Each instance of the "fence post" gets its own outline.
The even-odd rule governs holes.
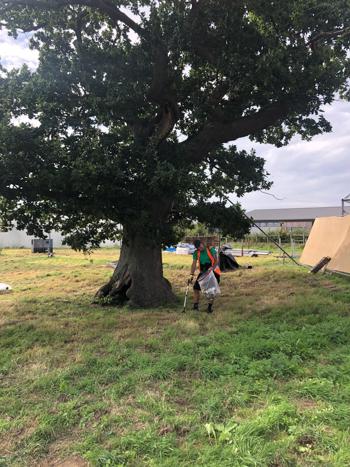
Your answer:
[[[280,249],[282,246],[282,240],[280,235],[278,238]],[[282,259],[284,265],[285,263],[285,256],[283,252]]]
[[[294,259],[295,254],[294,256],[294,240],[291,235],[291,254]]]

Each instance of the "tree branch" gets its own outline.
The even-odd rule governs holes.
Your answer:
[[[151,124],[152,127],[151,132],[152,136],[156,142],[158,144],[165,140],[172,131],[179,116],[179,112],[176,95],[172,87],[173,79],[170,71],[168,53],[165,43],[162,36],[162,30],[159,18],[156,9],[151,9],[151,16],[153,24],[154,44],[153,48],[154,58],[153,76],[151,86],[148,95],[149,99],[159,105],[159,112],[155,119]]]
[[[27,27],[28,28],[18,28],[20,29],[22,33],[32,32],[37,31],[43,28],[43,27],[47,24],[43,22],[36,25],[32,25]],[[1,22],[0,25],[0,27],[3,27],[8,29],[8,23],[5,23]]]
[[[159,143],[167,137],[172,130],[178,118],[178,109],[176,97],[171,88],[172,79],[169,75],[169,67],[167,50],[161,36],[161,28],[155,10],[153,12],[156,27],[152,35],[141,26],[114,5],[112,0],[0,0],[0,12],[6,11],[19,7],[28,7],[41,10],[56,9],[71,5],[83,6],[97,10],[107,15],[116,25],[120,22],[127,26],[135,32],[141,37],[145,39],[153,53],[154,63],[153,77],[149,95],[149,99],[160,106],[159,115],[156,119],[157,123],[153,128],[152,133]],[[81,45],[81,39],[78,27],[76,31],[77,36],[78,46]]]
[[[287,116],[288,112],[288,107],[286,103],[279,102],[264,108],[254,114],[237,119],[229,123],[223,123],[215,121],[209,122],[199,132],[182,143],[181,144],[185,152],[187,159],[193,162],[199,162],[205,158],[208,153],[222,144],[253,134],[275,124],[280,120]]]
[[[101,11],[110,17],[111,20],[115,22],[121,22],[137,33],[141,37],[146,37],[147,35],[146,31],[130,17],[117,8],[115,6],[110,0],[1,0],[0,5],[4,6],[0,8],[0,12],[4,12],[17,7],[27,7],[44,10],[61,8],[70,5],[77,5],[84,6]]]
[[[321,32],[312,37],[308,43],[308,45],[314,46],[317,42],[319,42],[324,39],[331,39],[339,37],[345,37],[349,35],[350,35],[350,27],[347,28],[339,30],[325,32]]]
[[[201,18],[201,13],[200,4],[198,0],[192,0],[191,3],[192,7],[189,16],[189,24],[190,42],[191,46],[196,54],[208,63],[213,64],[217,64],[217,54],[213,51],[214,48],[211,47],[211,39],[206,29],[202,23]]]
[[[207,4],[201,0],[191,0],[191,7],[188,18],[189,20],[188,31],[190,42],[190,46],[195,54],[207,63],[213,65],[215,68],[218,64],[219,56],[217,52],[219,48],[224,48],[226,44],[219,36],[210,32],[209,26],[213,20],[203,7]],[[226,0],[225,5],[226,6],[233,9],[241,8],[241,1],[233,0]],[[221,4],[224,0],[220,0]]]

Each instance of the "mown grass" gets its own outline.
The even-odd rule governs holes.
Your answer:
[[[305,271],[271,258],[239,260],[252,263],[255,268],[223,275],[222,294],[213,316],[189,312],[185,315],[179,313],[191,258],[164,254],[165,271],[179,297],[179,306],[167,309],[137,310],[106,308],[91,304],[93,293],[112,273],[105,265],[117,257],[117,250],[97,251],[91,258],[66,250],[58,250],[54,258],[31,254],[26,250],[4,250],[0,258],[0,282],[10,283],[14,288],[12,295],[0,295],[0,466],[52,465],[65,459],[76,459],[69,465],[129,466],[350,466],[349,428],[350,412],[350,282],[345,278],[324,275],[312,276]]]

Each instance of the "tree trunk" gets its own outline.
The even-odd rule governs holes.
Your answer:
[[[133,307],[156,307],[175,302],[175,296],[172,291],[169,281],[163,277],[162,256],[160,245],[157,245],[148,241],[141,236],[135,236],[123,239],[120,258],[116,268],[109,282],[105,285],[97,292],[96,297],[100,299],[105,299],[109,303],[117,305],[123,305],[127,303]]]

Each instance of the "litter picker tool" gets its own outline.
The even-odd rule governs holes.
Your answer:
[[[182,313],[186,313],[187,302],[189,290],[190,284],[191,284],[191,280],[189,279],[188,278],[186,290],[185,294],[184,305]]]

